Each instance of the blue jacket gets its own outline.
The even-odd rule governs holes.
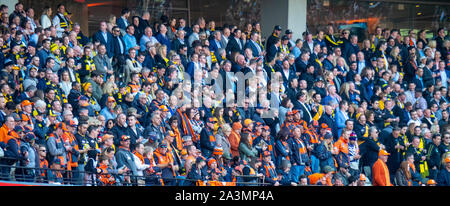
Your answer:
[[[218,52],[217,51],[219,48],[215,40],[216,39],[213,39],[209,41],[210,43],[209,47],[210,51],[214,52]],[[218,43],[220,44],[220,48],[224,48],[222,44],[219,42]]]
[[[282,160],[289,158],[289,154],[290,150],[289,147],[289,143],[286,142],[286,145],[282,145],[284,144],[280,141],[282,140],[277,140],[276,143],[275,148],[276,156],[275,165],[278,169],[281,164]]]
[[[301,154],[299,150],[301,149],[302,145],[298,142],[297,142],[295,138],[289,138],[288,140],[289,148],[289,152],[290,160],[292,165],[296,164],[299,165],[306,164],[304,165],[309,166],[309,157],[307,152],[303,154]],[[306,152],[306,145],[302,140],[304,149]]]
[[[167,36],[167,33],[164,37],[162,34],[158,34],[156,37],[156,38],[158,41],[160,43],[164,45],[166,45],[167,49],[167,53],[168,55],[171,49],[171,42]]]
[[[335,120],[338,131],[338,137],[342,136],[341,135],[342,130],[345,126],[345,122],[346,120],[343,112],[338,108],[336,108],[335,113]]]
[[[244,47],[244,49],[250,48],[252,51],[253,58],[254,57],[258,57],[259,55],[259,53],[257,47],[259,47],[262,52],[263,50],[263,49],[257,42],[256,45],[250,40],[248,40]]]
[[[128,21],[120,17],[118,19],[117,17],[116,23],[119,28],[123,30],[126,30],[126,28],[129,24]]]

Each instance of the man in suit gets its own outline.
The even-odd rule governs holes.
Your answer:
[[[181,18],[177,21],[179,22],[179,26],[177,30],[181,30],[185,31],[185,37],[188,37],[190,34],[190,29],[186,24],[186,20],[182,18]]]
[[[159,27],[159,33],[156,37],[159,43],[165,45],[167,48],[167,55],[168,55],[171,49],[171,42],[168,37],[167,34],[167,27],[163,24],[162,23]]]
[[[276,39],[280,39],[281,30],[282,30],[281,26],[277,25],[274,28],[272,35],[267,39],[266,48],[270,48],[272,45],[276,44]]]
[[[229,41],[226,48],[227,55],[230,55],[235,52],[239,52],[239,53],[243,54],[243,44],[240,38],[242,33],[240,29],[236,29],[233,34],[233,36]]]
[[[250,48],[252,51],[253,56],[256,57],[260,56],[264,56],[263,48],[261,46],[257,41],[259,38],[259,34],[256,32],[252,32],[250,36],[250,40],[245,44],[244,49]]]
[[[311,53],[314,51],[314,43],[313,38],[311,33],[307,33],[306,36],[305,40],[303,44],[303,50],[307,51]]]
[[[106,54],[107,52],[106,46],[104,44],[100,44],[98,47],[98,53],[93,59],[93,61],[95,65],[97,71],[104,75],[107,73],[109,74],[113,74],[113,71],[110,59],[108,58]],[[111,42],[112,44],[112,40],[111,38]]]
[[[231,34],[231,32],[229,28],[227,27],[225,27],[222,32],[221,42],[221,46],[222,44],[223,48],[226,48],[227,44],[228,44],[229,38]]]
[[[125,48],[125,43],[122,38],[120,30],[121,29],[117,26],[116,26],[112,29],[113,33],[113,51],[114,53],[113,60],[116,71],[120,71],[120,70],[125,63],[125,57],[124,55],[126,51]]]
[[[360,50],[357,54],[357,66],[358,74],[361,74],[362,71],[366,66],[367,65],[369,64],[366,62],[364,53],[361,51]]]
[[[308,124],[313,120],[310,107],[306,102],[306,92],[303,92],[301,91],[297,93],[296,97],[297,101],[294,101],[294,109],[297,110],[302,111],[303,117],[302,115],[302,119],[308,123]]]
[[[432,77],[433,73],[431,70],[434,64],[434,60],[430,59],[427,59],[425,67],[423,67],[423,79],[424,85],[427,89],[430,85],[434,85],[435,83],[433,76]]]
[[[216,31],[213,33],[213,37],[214,37],[211,41],[210,39],[210,43],[209,47],[210,51],[215,52],[217,52],[218,49],[223,48],[225,47],[221,44],[222,36],[222,35],[220,31]]]
[[[109,58],[112,58],[114,54],[113,51],[113,38],[112,34],[107,31],[107,25],[105,21],[101,21],[103,22],[100,22],[100,28],[93,36],[93,42],[98,41],[106,47],[106,52]]]
[[[131,12],[130,12],[128,8],[123,8],[121,12],[121,16],[116,20],[116,24],[119,28],[123,36],[124,34],[125,36],[125,32],[129,24],[127,19],[129,18]]]

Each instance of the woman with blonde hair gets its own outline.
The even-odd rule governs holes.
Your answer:
[[[116,16],[112,14],[109,15],[106,25],[107,23],[107,30],[112,33],[112,29],[115,25],[116,27]]]
[[[388,63],[389,61],[390,66],[395,65],[397,66],[397,70],[401,72],[403,72],[403,62],[402,58],[400,54],[400,50],[399,46],[394,46],[391,51],[388,58]]]
[[[432,59],[434,59],[436,50],[437,44],[436,40],[433,40],[429,41],[428,47],[431,48],[431,52],[432,56],[431,54]]]
[[[167,67],[169,66],[169,59],[167,55],[167,46],[165,45],[159,45],[161,46],[157,47],[157,53],[155,57],[155,60],[157,64],[161,64]]]
[[[52,26],[51,18],[52,12],[52,8],[48,6],[45,6],[43,10],[42,14],[40,18],[40,23],[43,29],[44,29],[48,28]]]
[[[232,130],[231,126],[228,124],[222,124],[221,127],[216,135],[216,144],[221,146],[223,150],[223,152],[222,156],[227,159],[231,159],[230,147],[230,143],[228,139],[229,135],[231,134]]]

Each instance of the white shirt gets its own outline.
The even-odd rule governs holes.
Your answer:
[[[47,15],[42,15],[41,18],[40,22],[43,29],[50,28],[48,27],[52,26],[52,23],[50,19]]]

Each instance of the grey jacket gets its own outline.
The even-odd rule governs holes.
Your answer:
[[[129,168],[132,173],[132,175],[138,175],[138,172],[134,161],[133,154],[129,151],[122,148],[119,148],[118,152],[116,154],[117,168],[119,169],[125,165],[128,169]]]

